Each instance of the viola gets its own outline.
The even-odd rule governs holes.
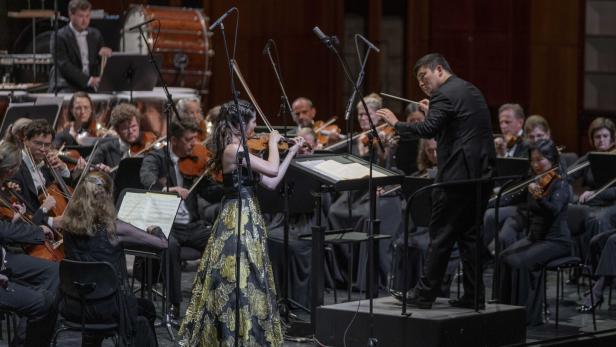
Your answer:
[[[556,179],[560,178],[560,176],[557,171],[558,170],[554,169],[545,173],[545,174],[539,177],[536,182],[538,185],[542,190],[542,197],[546,197],[547,195],[548,189],[551,183]]]

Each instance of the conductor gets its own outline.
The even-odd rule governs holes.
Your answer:
[[[425,121],[413,124],[399,121],[389,109],[381,109],[376,113],[392,126],[402,138],[414,136],[425,138],[435,138],[437,142],[438,172],[435,182],[447,182],[490,177],[495,159],[495,151],[492,138],[490,114],[485,100],[479,89],[470,83],[454,75],[448,63],[443,56],[437,53],[431,53],[419,59],[413,69],[422,90],[430,99],[420,101],[420,108],[426,115]],[[473,228],[476,214],[476,188],[473,184],[437,188],[432,191],[432,213],[429,229],[431,241],[420,280],[408,294],[407,305],[425,309],[431,308],[444,275],[453,245],[457,241],[460,251],[464,269],[464,294],[460,299],[448,301],[452,306],[470,308],[474,307],[474,294],[478,294],[480,307],[484,308],[485,293],[480,266],[478,282],[474,278],[476,266],[474,261],[477,233]],[[481,199],[481,216],[486,206],[489,190],[487,186],[482,189],[484,195]]]

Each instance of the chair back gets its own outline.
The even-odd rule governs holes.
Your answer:
[[[63,295],[75,300],[85,303],[104,299],[116,294],[119,287],[118,278],[115,270],[111,264],[107,262],[88,262],[69,260],[66,259],[61,262],[59,267],[60,279],[60,290]]]

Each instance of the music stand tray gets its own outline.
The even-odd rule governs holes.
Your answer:
[[[57,120],[61,109],[62,104],[53,103],[36,105],[33,103],[19,103],[17,104],[10,104],[2,121],[0,128],[0,133],[4,134],[6,131],[9,125],[13,124],[18,118],[39,119],[45,119],[51,125],[52,129],[55,129]]]
[[[333,187],[336,191],[344,191],[365,189],[368,185],[368,173],[369,162],[351,154],[331,154],[324,155],[301,157],[293,159],[290,166],[291,171],[298,171],[313,178],[322,184]],[[397,184],[401,183],[404,176],[395,172],[373,164],[373,182],[376,187]],[[324,171],[321,169],[323,162],[332,162],[338,167],[343,170],[352,169],[342,175],[342,171],[338,172]],[[346,176],[347,173],[350,174],[356,173],[362,177],[348,178],[351,176]]]
[[[529,172],[529,158],[496,158],[496,169],[499,176],[526,176]]]
[[[592,152],[588,154],[588,159],[590,163],[592,173],[595,183],[597,187],[603,186],[612,180],[616,177],[616,156],[615,154],[600,152]]]
[[[155,69],[150,62],[148,55],[133,54],[114,52],[108,59],[106,65],[102,74],[98,92],[110,92],[127,90],[136,91],[152,91],[157,82],[157,74]],[[157,64],[161,64],[162,58],[159,54],[156,58]]]

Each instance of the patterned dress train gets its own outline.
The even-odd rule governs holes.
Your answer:
[[[222,176],[226,192],[221,211],[213,226],[213,230],[199,266],[193,285],[192,297],[180,328],[180,346],[234,346],[236,301],[236,277],[235,273],[238,211],[238,190],[237,177],[233,172]],[[266,245],[267,233],[257,200],[254,195],[254,187],[246,179],[242,188],[242,199],[240,281],[240,327],[239,346],[281,346],[283,341],[282,329],[278,311],[274,281]]]

